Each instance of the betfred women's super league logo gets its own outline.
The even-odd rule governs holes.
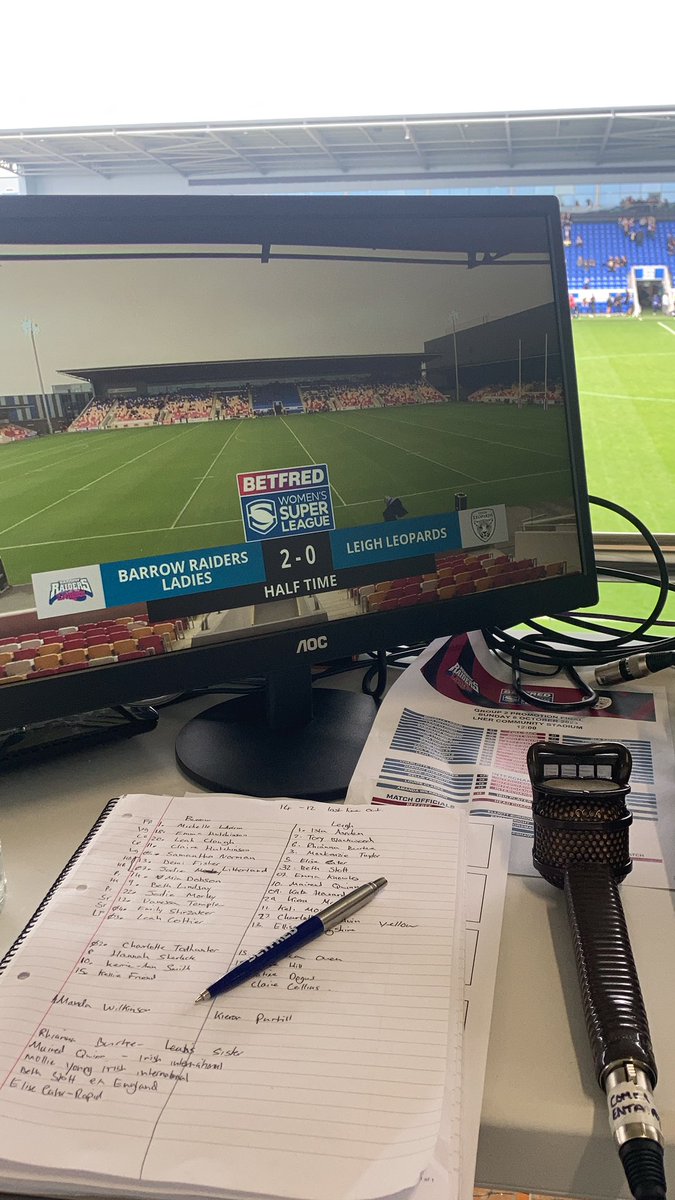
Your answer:
[[[87,577],[79,577],[65,580],[56,580],[51,583],[49,597],[49,603],[50,607],[55,603],[62,601],[76,602],[81,603],[93,597],[93,589]]]

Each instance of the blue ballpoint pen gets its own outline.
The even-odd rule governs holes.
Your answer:
[[[277,961],[322,934],[353,914],[370,900],[388,881],[381,877],[365,884],[349,893],[317,914],[310,917],[247,960],[229,971],[196,998],[195,1003],[214,997],[246,981]]]

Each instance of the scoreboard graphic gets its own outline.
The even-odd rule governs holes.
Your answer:
[[[67,572],[41,572],[32,576],[38,617],[49,616],[54,606],[64,613],[93,608],[113,608],[136,602],[173,601],[172,611],[179,613],[175,603],[181,595],[195,598],[188,611],[197,611],[199,593],[207,593],[222,592],[222,607],[238,607],[288,597],[300,597],[433,570],[436,555],[451,550],[508,541],[506,506],[499,505],[337,529],[327,464],[313,464],[240,473],[236,477],[245,541],[236,545],[224,545],[124,561],[70,568]],[[83,579],[88,587],[83,595]]]

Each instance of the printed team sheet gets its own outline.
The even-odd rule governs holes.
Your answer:
[[[646,680],[601,693],[601,706],[589,712],[551,713],[522,703],[512,689],[509,670],[490,654],[480,633],[435,641],[399,678],[384,700],[352,780],[346,802],[400,805],[466,806],[472,815],[512,819],[512,834],[509,871],[515,874],[536,875],[531,860],[533,830],[531,814],[532,792],[526,765],[526,752],[531,742],[549,740],[572,746],[589,741],[619,741],[631,751],[633,766],[627,802],[634,816],[629,838],[633,867],[624,884],[666,888],[675,886],[675,766],[665,690]],[[544,682],[527,680],[528,690],[560,702],[575,699],[578,695],[561,676]]]

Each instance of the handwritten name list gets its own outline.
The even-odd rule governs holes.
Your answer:
[[[415,1185],[434,1153],[448,1074],[460,1078],[461,964],[464,815],[453,810],[329,806],[208,796],[185,798],[128,796],[117,802],[5,968],[0,989],[0,1189],[74,1194],[114,1187],[117,1194],[194,1194],[250,1193],[310,1200],[367,1200]],[[229,969],[350,890],[383,874],[389,885],[358,913],[306,947],[213,1002],[194,1005],[195,997]]]

